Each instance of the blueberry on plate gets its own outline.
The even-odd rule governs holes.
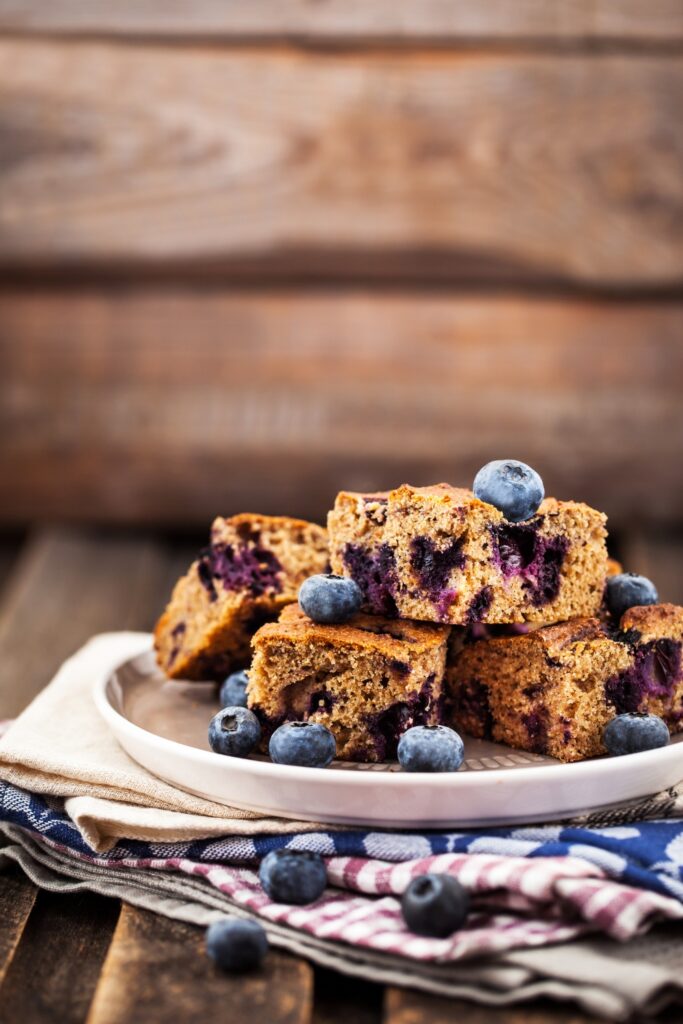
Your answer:
[[[665,722],[658,716],[652,714],[632,713],[625,713],[616,716],[606,724],[603,734],[603,743],[608,753],[612,755],[621,755],[659,748],[667,745],[670,740],[669,730]]]
[[[473,484],[473,492],[477,498],[494,506],[511,522],[520,522],[531,518],[536,512],[544,497],[544,488],[542,480],[538,473],[526,464],[515,460],[497,460],[488,463],[477,472]]]
[[[359,586],[354,580],[333,574],[319,574],[307,578],[299,589],[298,598],[300,606],[307,616],[317,623],[330,624],[346,622],[349,618],[359,611],[362,601],[362,596]]]
[[[210,722],[208,735],[210,748],[217,753],[239,757],[247,757],[258,744],[261,734],[260,724],[254,713],[243,707],[233,706],[225,708],[216,714]]]
[[[302,905],[314,902],[323,894],[327,881],[326,868],[322,857],[314,852],[292,849],[282,848],[270,852],[262,860],[259,869],[259,879],[264,890],[273,901],[278,903]]]
[[[646,577],[632,573],[624,573],[608,577],[606,588],[606,601],[608,609],[618,623],[625,611],[632,607],[657,604],[659,599],[657,590],[652,582]]]
[[[398,742],[397,757],[402,769],[409,772],[456,772],[462,764],[464,753],[464,745],[459,733],[441,724],[435,726],[415,726],[403,733]]]
[[[269,751],[272,761],[278,764],[312,767],[327,767],[336,755],[336,742],[333,734],[327,727],[319,723],[309,722],[291,722],[281,725],[272,735],[269,742]]]
[[[444,938],[450,935],[461,927],[465,921],[469,910],[469,896],[463,885],[450,875],[442,874],[424,874],[413,879],[405,890],[401,899],[401,908],[404,919],[409,929],[419,935]]]
[[[222,708],[239,706],[240,707],[247,707],[247,696],[246,692],[248,681],[248,675],[246,670],[240,670],[227,676],[221,685],[219,693],[219,700]]]
[[[206,948],[208,954],[222,970],[238,973],[255,969],[260,965],[268,950],[268,941],[264,929],[258,922],[250,920],[222,919],[212,923],[206,931]]]

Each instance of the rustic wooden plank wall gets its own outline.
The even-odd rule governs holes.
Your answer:
[[[321,516],[338,485],[369,487],[443,478],[466,483],[483,460],[513,454],[538,464],[551,491],[604,506],[615,526],[673,528],[681,524],[683,281],[683,146],[679,123],[683,94],[683,8],[674,0],[524,3],[303,2],[93,3],[0,0],[0,522],[14,524],[51,519],[203,525],[217,512],[248,507]]]

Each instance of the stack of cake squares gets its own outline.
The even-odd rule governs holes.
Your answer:
[[[388,493],[340,492],[328,517],[327,539],[321,527],[285,517],[244,516],[215,520],[210,544],[178,584],[155,633],[159,663],[172,678],[221,678],[233,668],[249,667],[248,702],[260,720],[265,740],[285,721],[319,721],[334,733],[339,758],[362,763],[393,760],[399,738],[411,726],[445,724],[465,734],[570,762],[602,754],[604,726],[618,713],[645,712],[662,716],[672,733],[683,728],[683,609],[665,603],[631,607],[616,622],[604,604],[606,579],[619,568],[607,558],[605,515],[582,503],[546,498],[527,520],[511,523],[499,509],[468,490],[441,484],[429,487],[402,486]],[[326,624],[312,621],[295,602],[299,586],[310,575],[329,571],[355,580],[362,594],[363,609],[346,623]]]

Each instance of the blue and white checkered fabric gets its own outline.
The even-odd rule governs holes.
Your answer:
[[[108,863],[151,858],[185,857],[197,862],[233,865],[256,862],[272,849],[285,846],[316,851],[325,856],[361,857],[394,862],[402,862],[442,853],[477,853],[532,858],[570,855],[596,864],[610,877],[630,885],[673,897],[683,902],[683,818],[668,820],[653,820],[598,828],[573,826],[534,826],[461,832],[419,832],[327,831],[265,836],[231,836],[177,843],[151,843],[131,840],[119,841],[102,859]],[[0,781],[0,818],[80,855],[97,857],[58,803]]]

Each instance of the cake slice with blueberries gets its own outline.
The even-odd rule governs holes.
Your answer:
[[[325,571],[328,561],[327,532],[316,524],[292,518],[243,513],[229,518],[217,517],[212,526],[209,544],[192,564],[186,575],[177,582],[169,603],[155,628],[155,647],[159,665],[170,678],[193,680],[219,680],[250,661],[250,638],[263,623],[275,619],[283,607],[296,600],[298,589],[307,577]]]
[[[605,515],[580,502],[543,499],[543,485],[537,473],[524,464],[510,460],[489,464],[480,471],[471,490],[443,484],[426,487],[403,486],[383,494],[340,493],[327,519],[332,570],[356,581],[363,595],[365,610],[378,614],[465,626],[477,623],[545,623],[598,614],[608,573]]]
[[[610,577],[606,595],[611,617],[585,617],[539,628],[522,635],[463,641],[463,634],[453,634],[447,673],[450,724],[468,734],[570,762],[608,753],[622,753],[667,744],[670,733],[683,731],[683,608],[669,604],[658,604],[655,587],[643,577],[624,574]]]
[[[248,675],[247,699],[249,708],[257,715],[265,741],[274,733],[279,737],[284,723],[317,723],[333,734],[338,759],[364,762],[381,762],[395,758],[400,737],[411,727],[440,725],[444,709],[444,678],[449,627],[357,613],[348,618],[348,607],[340,614],[321,606],[331,590],[334,603],[336,590],[341,595],[349,581],[333,577],[317,577],[322,581],[316,594],[316,580],[308,581],[299,598],[319,621],[314,621],[298,604],[285,608],[277,622],[265,625],[253,636],[253,660]]]

